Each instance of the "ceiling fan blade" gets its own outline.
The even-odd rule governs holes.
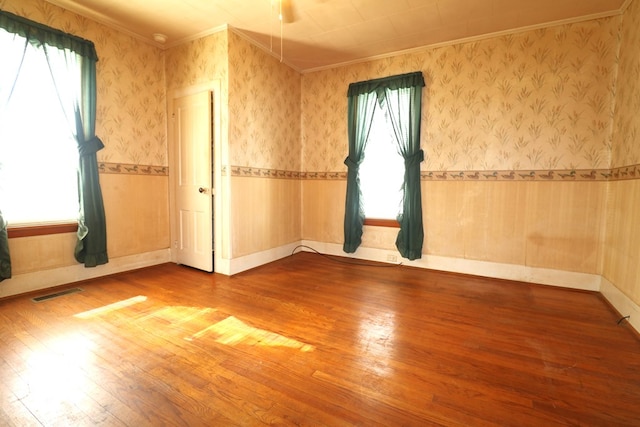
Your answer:
[[[292,0],[280,0],[281,14],[281,18],[283,23],[291,23],[296,20],[293,6],[292,5]]]

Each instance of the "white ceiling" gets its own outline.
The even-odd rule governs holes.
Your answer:
[[[212,33],[228,24],[279,58],[282,32],[282,60],[301,72],[318,69],[415,48],[480,37],[485,35],[560,22],[570,22],[588,18],[608,16],[620,13],[630,0],[282,0],[286,22],[281,26],[278,17],[281,0],[46,0],[54,4],[153,42],[153,33],[162,33],[168,37],[164,45],[154,42],[160,46],[168,47]]]

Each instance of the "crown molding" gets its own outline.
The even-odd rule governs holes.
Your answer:
[[[144,42],[150,44],[164,50],[165,46],[161,43],[155,42],[152,37],[152,34],[146,37],[129,29],[118,21],[103,14],[69,0],[44,0],[53,5],[74,13],[116,30],[122,33]]]
[[[386,53],[325,66],[307,69],[300,72],[306,74],[321,71],[377,60],[408,54],[419,52],[430,49],[469,43],[476,42],[498,37],[522,33],[539,29],[571,24],[618,16],[624,13],[624,7],[628,5],[632,0],[626,0],[625,4],[620,9],[613,11],[554,21],[495,32],[436,43],[430,44],[408,49]]]

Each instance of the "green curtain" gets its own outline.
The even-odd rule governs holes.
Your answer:
[[[349,154],[344,162],[348,167],[344,225],[345,240],[343,246],[343,250],[348,253],[354,253],[361,243],[364,220],[364,213],[361,202],[361,193],[358,172],[359,166],[363,159],[364,151],[374,117],[377,98],[375,93],[353,93],[350,85],[348,97],[348,132]]]
[[[98,61],[97,53],[93,42],[81,38],[42,24],[32,21],[28,19],[2,10],[0,10],[0,27],[10,33],[18,35],[23,38],[27,39],[29,43],[37,47],[44,45],[70,50],[84,57]]]
[[[77,242],[74,254],[77,261],[91,267],[107,263],[108,259],[106,247],[106,223],[103,199],[100,186],[96,153],[105,146],[95,134],[96,98],[96,63],[98,59],[94,43],[4,11],[0,11],[0,27],[11,33],[24,37],[30,44],[43,50],[47,58],[60,100],[76,140],[79,153],[78,179],[79,207]],[[77,73],[78,77],[73,85],[69,83],[69,77]],[[0,251],[2,246],[0,234]]]
[[[107,246],[106,219],[102,194],[99,179],[97,156],[96,152],[105,147],[95,133],[96,101],[96,59],[83,57],[82,66],[82,74],[83,84],[81,109],[76,109],[76,123],[78,128],[77,139],[79,154],[79,186],[80,216],[78,220],[78,238],[74,254],[77,261],[91,267],[108,263]]]
[[[402,209],[397,218],[400,224],[400,230],[396,241],[396,245],[401,255],[411,260],[421,258],[424,237],[420,183],[420,164],[424,159],[424,154],[420,147],[420,127],[422,88],[425,84],[421,71],[350,84],[348,92],[348,120],[349,156],[345,161],[348,167],[347,188],[344,231],[345,235],[344,251],[348,253],[355,252],[361,242],[364,215],[360,200],[360,194],[358,176],[358,166],[362,160],[372,121],[376,102],[386,106],[398,145],[398,150],[405,160],[405,173],[403,189],[403,202]]]
[[[405,167],[402,209],[397,218],[400,228],[396,241],[396,246],[402,257],[412,260],[421,258],[424,237],[420,180],[420,164],[424,159],[424,152],[420,148],[420,127],[422,86],[412,86],[393,90],[387,88],[385,102],[399,151],[404,159]]]
[[[11,264],[8,243],[7,228],[7,224],[2,215],[2,213],[0,210],[0,281],[6,279],[11,278]]]

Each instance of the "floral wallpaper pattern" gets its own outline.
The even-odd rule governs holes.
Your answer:
[[[635,142],[640,128],[640,119],[635,112],[640,108],[638,55],[627,55],[620,65],[622,80],[615,85],[620,17],[605,18],[419,51],[333,69],[300,75],[231,30],[218,33],[163,51],[156,47],[44,1],[0,0],[1,8],[94,41],[99,54],[97,132],[106,144],[97,159],[115,172],[131,165],[167,167],[166,104],[168,91],[216,79],[223,80],[222,126],[228,134],[230,170],[268,170],[268,176],[279,176],[284,170],[302,178],[313,178],[323,173],[329,179],[342,179],[346,154],[346,89],[351,82],[422,69],[426,82],[423,101],[422,145],[426,155],[422,166],[422,179],[507,179],[534,172],[534,179],[570,179],[611,179],[635,176],[640,169],[640,150]],[[634,21],[625,27],[622,49],[640,49],[638,1],[631,3],[623,18]],[[617,100],[616,122],[612,124],[614,96]]]
[[[626,52],[621,57],[618,74],[619,78],[616,87],[616,110],[613,134],[613,145],[612,166],[620,167],[640,163],[640,117],[638,113],[640,109],[640,0],[632,1],[624,15],[624,23],[620,50]]]
[[[166,83],[168,91],[186,88],[217,79],[226,81],[228,72],[227,57],[228,53],[226,32],[219,32],[196,40],[170,48],[165,51],[166,73]],[[226,86],[223,90],[226,94]]]
[[[97,104],[96,133],[103,140],[105,148],[97,153],[98,161],[118,163],[167,166],[168,162],[166,146],[164,64],[161,50],[147,43],[41,0],[0,0],[0,8],[16,14],[89,40],[94,41],[99,59],[97,66]]]
[[[343,161],[347,154],[346,139],[346,94],[349,83],[385,76],[421,70],[427,86],[423,92],[422,147],[425,152],[425,160],[421,166],[423,171],[599,170],[610,166],[611,136],[617,46],[620,17],[614,17],[546,28],[479,41],[436,48],[303,75],[302,112],[303,171],[343,171]]]
[[[300,108],[301,76],[296,71],[281,63],[275,58],[247,41],[233,31],[229,31],[229,114],[231,118],[229,133],[230,164],[234,165],[299,171],[301,166],[300,153]]]
[[[189,87],[216,79],[222,80],[222,102],[221,121],[223,139],[228,138],[229,163],[236,166],[259,168],[269,168],[292,171],[300,171],[300,86],[301,78],[298,73],[259,48],[251,44],[232,30],[227,30],[166,50],[167,91]]]

